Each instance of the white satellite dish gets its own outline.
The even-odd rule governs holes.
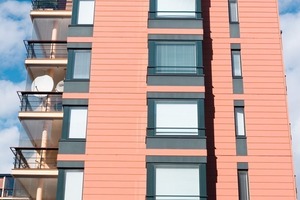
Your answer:
[[[31,87],[31,91],[38,92],[48,92],[52,91],[54,84],[53,79],[48,75],[42,75],[44,76],[40,76],[36,78],[35,79],[32,83]]]
[[[58,83],[56,86],[56,91],[59,92],[63,92],[64,88],[64,80],[62,80],[59,82]]]

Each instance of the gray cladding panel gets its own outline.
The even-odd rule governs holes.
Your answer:
[[[148,23],[148,27],[151,28],[172,28],[185,29],[192,28],[190,29],[195,29],[199,28],[199,29],[203,28],[203,21],[198,19],[190,19],[186,20],[180,19],[173,20],[175,19],[149,19]]]
[[[78,25],[70,25],[68,29],[68,36],[71,37],[92,37],[93,35],[93,26],[91,25],[84,25],[86,26]]]
[[[66,140],[59,142],[59,154],[85,154],[85,152],[86,142],[84,141]]]
[[[89,92],[89,81],[81,81],[83,82],[77,81],[65,81],[64,86],[64,92],[69,93],[67,92],[72,93],[85,93]]]
[[[204,77],[202,76],[162,76],[148,75],[147,78],[147,84],[150,85],[154,85],[171,86],[204,86]]]
[[[233,78],[233,93],[236,94],[242,94],[244,93],[243,84],[243,80],[244,79],[240,78],[239,79]]]
[[[247,139],[245,138],[236,138],[236,152],[238,156],[246,156],[247,154]]]

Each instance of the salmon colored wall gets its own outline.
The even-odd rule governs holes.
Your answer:
[[[208,149],[208,155],[217,157],[216,167],[218,176],[209,186],[209,195],[213,195],[215,187],[217,190],[216,195],[217,199],[238,199],[237,182],[237,162],[249,162],[250,200],[261,199],[296,199],[295,194],[289,125],[287,114],[286,89],[282,59],[281,44],[277,6],[277,1],[271,0],[258,1],[238,0],[240,29],[240,38],[229,38],[228,1],[220,0],[203,1],[203,6],[210,6],[209,10],[204,8],[204,47],[212,47],[213,55],[206,54],[204,63],[211,63],[211,68],[206,67],[206,75],[211,74],[212,78],[206,78],[206,96],[212,103],[207,103],[207,112],[216,112],[208,115],[209,121],[215,124],[208,127],[215,138],[209,138],[209,142],[215,144],[215,150]],[[245,100],[245,116],[248,152],[248,156],[236,156],[236,147],[234,125],[233,100]],[[230,43],[241,43],[242,68],[243,72],[244,94],[232,94],[232,76],[230,50]],[[209,170],[208,175],[217,173]]]
[[[237,162],[249,162],[250,200],[296,200],[295,194],[289,128],[287,114],[286,93],[282,59],[281,44],[277,7],[277,0],[238,0],[241,38],[229,38],[228,0],[202,0],[204,23],[204,29],[147,29],[149,0],[96,0],[96,6],[93,38],[88,39],[76,38],[68,38],[69,42],[93,41],[90,90],[89,94],[64,94],[64,98],[77,98],[85,96],[89,99],[88,128],[87,134],[86,155],[82,156],[58,155],[58,160],[85,160],[84,190],[83,194],[85,200],[90,199],[112,200],[119,199],[141,200],[145,199],[146,189],[146,170],[145,155],[192,155],[207,156],[208,160],[207,168],[209,200],[220,199],[238,200],[237,169]],[[205,92],[206,106],[207,150],[160,150],[146,149],[145,141],[147,122],[147,91],[197,92]],[[204,35],[204,46],[205,86],[181,87],[173,86],[169,87],[147,86],[146,81],[148,58],[147,39],[149,34],[197,34]],[[235,138],[233,104],[233,100],[245,100],[246,129],[248,148],[248,156],[236,156],[236,143]],[[244,94],[232,94],[232,78],[230,48],[230,43],[241,43],[241,48],[244,90]]]

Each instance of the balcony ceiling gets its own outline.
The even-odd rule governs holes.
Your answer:
[[[70,24],[71,20],[70,18],[35,18],[33,21],[34,32],[33,33],[33,39],[36,40],[65,40],[67,39],[67,35],[68,25]]]
[[[39,185],[42,186],[42,192],[43,200],[55,200],[56,198],[57,182],[57,178],[36,178],[32,177],[24,178],[18,178],[17,176],[16,180],[19,187],[24,189],[19,191],[22,193],[20,195],[16,194],[16,196],[22,196],[26,194],[33,199],[36,199],[36,192]]]
[[[53,75],[52,76],[54,83],[54,89],[58,83],[59,82],[62,80],[64,80],[66,72],[66,66],[59,66],[61,65],[53,66],[43,66],[33,65],[35,66],[31,66],[27,67],[29,75],[30,75],[31,80],[34,80],[36,77],[46,75],[50,73],[48,72],[52,71]]]
[[[47,147],[58,147],[58,142],[61,136],[62,128],[62,119],[50,119],[46,120],[40,119],[42,120],[36,119],[23,119],[21,122],[31,142],[34,147],[41,147],[41,143],[42,139],[43,131],[46,131],[47,135]]]

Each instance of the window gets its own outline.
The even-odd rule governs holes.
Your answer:
[[[229,11],[230,23],[238,23],[239,19],[238,21],[238,6],[236,1],[230,1],[229,4]]]
[[[64,196],[64,200],[80,200],[82,199],[83,181],[83,171],[81,170],[66,170],[65,173],[65,187]]]
[[[155,105],[156,107],[156,135],[198,135],[198,114],[197,101],[156,101]]]
[[[151,0],[150,3],[150,18],[200,18],[200,10],[201,4],[200,6],[200,1],[192,0]]]
[[[199,129],[204,129],[204,121],[203,117],[204,109],[204,99],[156,99],[149,99],[148,103],[149,107],[148,127],[149,135],[162,136],[196,136],[200,135]]]
[[[87,117],[87,107],[71,107],[70,110],[70,115],[69,134],[69,138],[82,138],[82,139],[86,138]]]
[[[232,62],[232,67],[233,77],[242,77],[242,72],[241,59],[241,55],[240,50],[231,50]]]
[[[239,200],[248,200],[250,199],[249,190],[248,172],[247,170],[246,170],[238,170],[238,186],[239,196]]]
[[[150,74],[174,74],[172,75],[179,74],[203,74],[202,67],[202,45],[201,41],[149,41],[149,68]]]
[[[175,166],[169,165],[164,165],[160,166],[156,166],[155,169],[156,178],[155,182],[156,200],[165,199],[169,199],[175,196],[176,199],[182,199],[186,200],[191,199],[199,199],[200,193],[199,166],[195,165],[196,166],[190,165]]]
[[[74,5],[75,12],[72,13],[75,13],[72,19],[72,23],[74,24],[87,25],[92,25],[94,22],[94,0],[78,0]]]
[[[202,200],[206,199],[206,163],[201,163],[186,161],[189,158],[181,157],[165,157],[157,159],[163,162],[147,162],[147,200],[198,200]]]
[[[90,78],[90,74],[91,54],[91,50],[89,49],[70,49],[69,52],[69,61],[67,77],[69,79],[88,79]]]
[[[245,107],[236,107],[238,106],[234,107],[235,119],[235,130],[237,138],[239,136],[245,137],[246,136],[245,125],[244,108]]]

